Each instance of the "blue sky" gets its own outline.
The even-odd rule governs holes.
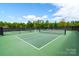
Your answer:
[[[79,5],[79,2],[73,3],[76,1],[74,0],[75,1],[71,3],[71,2],[68,1],[70,0],[66,1],[68,0],[59,1],[61,2],[54,0],[53,1],[55,2],[51,3],[53,2],[49,3],[0,3],[0,21],[15,22],[27,22],[28,20],[32,21],[39,20],[37,19],[42,20],[49,20],[50,22],[61,21],[62,18],[66,19],[64,20],[67,21],[79,21],[79,7],[78,9]]]
[[[53,17],[54,19],[53,14],[55,14],[61,7],[55,4],[43,3],[0,3],[0,21],[14,22],[25,22],[32,19],[38,20],[36,19],[45,19],[43,20],[47,19],[46,20],[48,19],[50,22]]]

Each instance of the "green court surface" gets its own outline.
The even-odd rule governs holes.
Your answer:
[[[51,34],[47,33],[35,32],[30,32],[22,31],[24,32],[19,32],[15,31],[17,32],[6,32],[4,36],[0,36],[0,56],[62,56],[69,55],[67,56],[71,55],[69,56],[75,55],[73,56],[77,55],[76,52],[77,48],[76,50],[77,46],[77,42],[76,42],[79,38],[79,32],[73,31],[67,31],[67,34],[66,35],[62,34]]]

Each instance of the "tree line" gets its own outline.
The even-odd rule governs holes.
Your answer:
[[[66,22],[63,20],[62,20],[59,22],[54,21],[56,22],[49,22],[48,20],[44,21],[42,20],[38,20],[36,21],[28,21],[27,23],[23,23],[13,22],[14,23],[8,22],[4,22],[0,21],[0,27],[7,28],[23,28],[36,29],[46,29],[50,28],[48,29],[57,28],[62,28],[72,26],[79,26],[79,21],[76,21]]]

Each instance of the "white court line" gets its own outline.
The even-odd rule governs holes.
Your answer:
[[[60,37],[63,35],[61,35],[59,36],[46,44],[40,48],[38,48],[31,44],[22,39],[17,36],[15,37],[17,38],[24,42],[25,43],[33,47],[38,50],[41,50],[42,49],[51,43],[55,41]]]
[[[61,35],[59,36],[46,44],[40,48],[38,49],[40,50],[45,47],[51,43],[55,41],[60,37],[63,35]]]
[[[22,39],[17,36],[15,37],[19,39],[20,39],[20,40],[29,45],[33,47],[38,50],[40,49],[31,44]]]

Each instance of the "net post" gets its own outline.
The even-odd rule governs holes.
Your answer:
[[[65,36],[66,34],[66,27],[65,25],[64,34]]]
[[[0,27],[0,35],[4,36],[2,35],[4,35],[3,31],[3,27]]]

